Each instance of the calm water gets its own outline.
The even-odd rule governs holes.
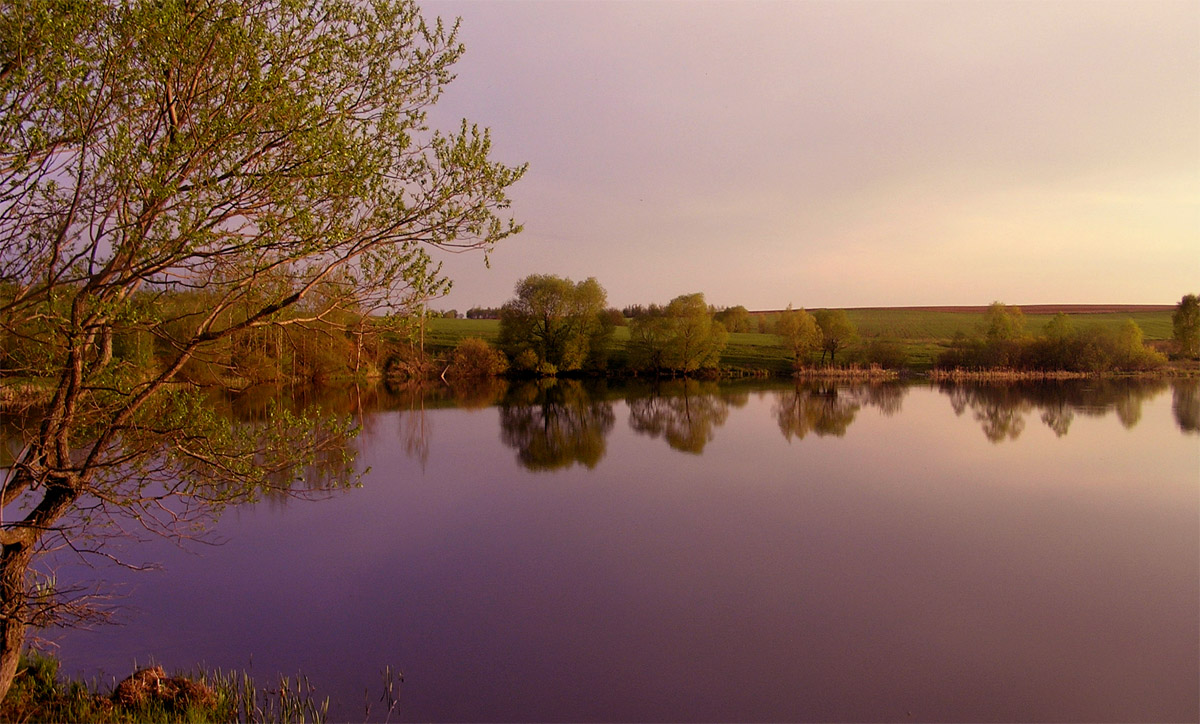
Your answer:
[[[603,389],[562,381],[556,385],[472,391],[450,407],[446,395],[385,397],[365,406],[359,443],[365,486],[320,502],[270,501],[229,512],[217,529],[226,544],[178,549],[158,542],[127,550],[128,558],[165,563],[163,572],[131,573],[105,568],[92,573],[123,592],[122,626],[54,635],[69,669],[125,676],[135,661],[175,667],[249,668],[260,680],[303,671],[332,702],[333,720],[363,719],[365,690],[376,700],[386,664],[404,671],[399,719],[474,721],[1195,721],[1200,715],[1200,399],[1196,384],[1086,384],[1018,387],[836,386],[674,384]]]

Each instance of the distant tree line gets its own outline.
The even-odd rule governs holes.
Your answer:
[[[744,306],[718,307],[707,304],[702,293],[683,294],[666,304],[630,304],[618,310],[608,307],[605,290],[593,277],[579,283],[552,275],[532,275],[517,283],[515,297],[499,309],[471,308],[468,318],[498,317],[501,323],[498,344],[513,372],[540,375],[619,369],[636,373],[695,374],[719,369],[731,333],[773,333],[797,370],[816,365],[862,364],[897,370],[907,364],[907,353],[902,343],[882,336],[863,340],[846,310],[789,308],[777,314],[751,314]],[[959,333],[934,363],[942,368],[1037,370],[1093,373],[1154,370],[1167,362],[1163,354],[1145,345],[1143,332],[1132,319],[1116,330],[1097,325],[1076,327],[1072,318],[1060,313],[1038,333],[1027,333],[1021,308],[995,302],[987,309],[982,326],[974,333]],[[1190,294],[1181,301],[1174,314],[1175,348],[1181,356],[1196,356],[1200,340],[1200,300]],[[623,355],[612,357],[614,330],[625,323],[629,329]]]
[[[821,363],[838,364],[838,354],[859,339],[856,329],[844,310],[819,310],[814,314],[789,308],[772,320],[760,315],[757,325],[745,306],[715,307],[706,303],[703,293],[683,294],[666,304],[630,305],[618,311],[606,306],[606,292],[594,278],[577,283],[552,275],[533,275],[518,282],[515,298],[501,308],[499,347],[508,357],[514,371],[541,375],[607,370],[614,329],[627,322],[629,333],[622,367],[636,373],[695,375],[718,369],[731,332],[775,333],[791,353],[796,369],[809,365],[811,352],[821,351]],[[896,350],[889,359],[899,365],[904,355]],[[871,345],[868,356],[878,351]]]

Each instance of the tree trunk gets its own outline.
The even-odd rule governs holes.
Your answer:
[[[24,642],[28,618],[28,606],[25,587],[26,574],[32,558],[33,546],[24,542],[4,546],[0,558],[0,701],[6,696],[15,676]]]

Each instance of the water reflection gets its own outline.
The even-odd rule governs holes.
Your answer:
[[[796,383],[793,389],[781,392],[772,408],[779,429],[789,442],[793,439],[801,440],[811,433],[819,437],[828,436],[843,437],[863,405],[877,407],[884,416],[890,417],[900,412],[909,387],[896,383],[837,384],[830,382]]]
[[[1132,429],[1141,419],[1143,402],[1163,392],[1168,383],[1161,380],[1090,380],[1085,382],[1046,382],[972,385],[942,384],[938,389],[948,396],[956,415],[961,416],[968,411],[981,426],[986,438],[994,444],[1018,439],[1025,429],[1027,415],[1036,412],[1041,421],[1059,437],[1065,436],[1077,415],[1096,417],[1114,413],[1125,429]],[[1194,397],[1196,381],[1177,381],[1176,386],[1176,400],[1180,400],[1180,390],[1191,389]],[[1181,428],[1187,429],[1177,408],[1176,418]]]
[[[517,451],[520,463],[531,470],[555,470],[578,463],[592,469],[603,457],[616,417],[614,400],[624,399],[631,431],[664,441],[674,450],[701,455],[734,409],[747,405],[751,391],[774,398],[770,411],[785,440],[844,436],[863,408],[874,408],[885,418],[899,415],[912,385],[897,382],[865,383],[805,381],[780,389],[685,379],[631,383],[613,388],[605,382],[551,379],[513,384],[495,379],[450,384],[429,384],[341,390],[311,400],[291,394],[296,404],[318,404],[333,412],[359,415],[360,426],[370,429],[373,409],[401,410],[401,444],[411,458],[427,463],[433,427],[426,410],[451,407],[477,409],[500,405],[501,440]],[[1031,420],[1038,420],[1060,437],[1067,436],[1076,418],[1112,415],[1128,430],[1140,423],[1144,401],[1172,389],[1175,421],[1183,432],[1200,432],[1200,380],[1152,380],[1122,379],[1000,384],[941,384],[934,388],[948,397],[955,415],[973,420],[992,443],[1018,440]],[[266,389],[221,402],[238,419],[255,419],[273,397]]]
[[[500,418],[502,442],[518,451],[518,461],[528,470],[552,470],[566,468],[578,463],[593,469],[606,452],[606,437],[614,425],[615,417],[612,403],[604,399],[604,384],[589,386],[577,380],[548,379],[512,386],[501,402]]]
[[[268,476],[274,484],[263,491],[264,497],[276,507],[286,506],[296,496],[308,499],[318,498],[334,489],[333,481],[347,479],[347,469],[358,454],[358,431],[369,428],[375,417],[367,413],[378,405],[380,394],[372,387],[285,387],[265,383],[238,391],[211,390],[207,401],[209,408],[222,418],[246,425],[267,423],[279,410],[297,416],[296,423],[312,426],[312,436],[318,435],[317,426],[337,423],[342,429],[341,433],[327,436],[327,440],[299,470],[282,472]]]
[[[361,455],[373,468],[362,489],[320,508],[248,509],[221,522],[226,545],[204,550],[203,556],[162,554],[168,572],[139,584],[130,605],[147,613],[120,630],[65,639],[63,657],[92,677],[155,654],[185,668],[197,660],[270,672],[303,670],[333,698],[332,720],[360,718],[363,687],[387,664],[405,669],[403,719],[421,721],[579,720],[930,721],[1196,721],[1198,637],[1196,446],[1200,399],[1196,382],[989,386],[675,382],[621,386],[563,380],[503,389],[435,386],[332,392],[326,408],[365,413]],[[410,431],[433,448],[424,475],[405,443]],[[547,476],[525,470],[569,469],[569,488],[530,483]],[[483,413],[439,409],[496,397],[500,406]],[[256,415],[251,397],[237,400],[238,415]],[[994,449],[980,434],[1001,439],[1026,438]]]
[[[861,407],[858,397],[849,391],[832,384],[821,386],[798,385],[795,389],[782,392],[773,408],[780,430],[790,443],[793,439],[802,440],[811,432],[821,437],[830,435],[840,437],[844,435]]]
[[[684,379],[660,382],[652,386],[631,387],[626,398],[629,409],[629,424],[634,431],[656,439],[662,436],[672,449],[695,454],[702,453],[705,445],[713,439],[715,429],[726,422],[731,404],[739,407],[748,401],[748,392],[727,398],[723,397],[717,382]]]
[[[471,380],[456,380],[450,383],[448,387],[457,407],[469,409],[483,409],[496,404],[503,398],[508,389],[509,384],[506,380],[498,378],[484,378]]]
[[[1187,433],[1200,433],[1200,380],[1191,379],[1189,380],[1176,380],[1172,385],[1172,391],[1173,395],[1172,408],[1176,421],[1181,430]]]

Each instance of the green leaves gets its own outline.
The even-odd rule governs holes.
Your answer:
[[[426,128],[426,111],[452,78],[451,67],[463,52],[455,26],[425,22],[414,2],[402,0],[4,0],[0,34],[0,374],[32,374],[58,385],[4,491],[6,501],[25,495],[39,519],[5,521],[4,530],[43,531],[86,493],[112,514],[149,509],[152,488],[190,510],[215,510],[227,502],[252,498],[265,486],[284,489],[313,464],[332,480],[345,479],[352,453],[345,421],[275,409],[258,419],[233,425],[174,383],[199,369],[214,379],[235,370],[269,366],[268,355],[314,356],[285,332],[305,326],[349,345],[346,333],[374,310],[410,311],[447,289],[436,250],[486,249],[521,229],[508,215],[508,190],[525,169],[493,161],[488,130],[466,122],[447,135]],[[0,625],[19,603],[16,593],[0,590]],[[54,485],[57,499],[40,498]]]
[[[689,372],[717,366],[729,335],[721,323],[713,320],[702,292],[678,296],[670,302],[661,314],[636,317],[630,325],[630,362],[636,368],[650,370],[665,369]]]
[[[515,298],[504,305],[501,314],[500,345],[517,367],[542,374],[553,374],[560,370],[578,370],[590,361],[599,364],[612,331],[601,323],[601,315],[607,302],[605,289],[593,278],[578,282],[552,275],[531,275],[516,283]]]
[[[1181,298],[1172,315],[1173,329],[1173,337],[1176,347],[1176,353],[1182,357],[1192,359],[1200,356],[1200,297],[1194,294],[1188,294]]]

